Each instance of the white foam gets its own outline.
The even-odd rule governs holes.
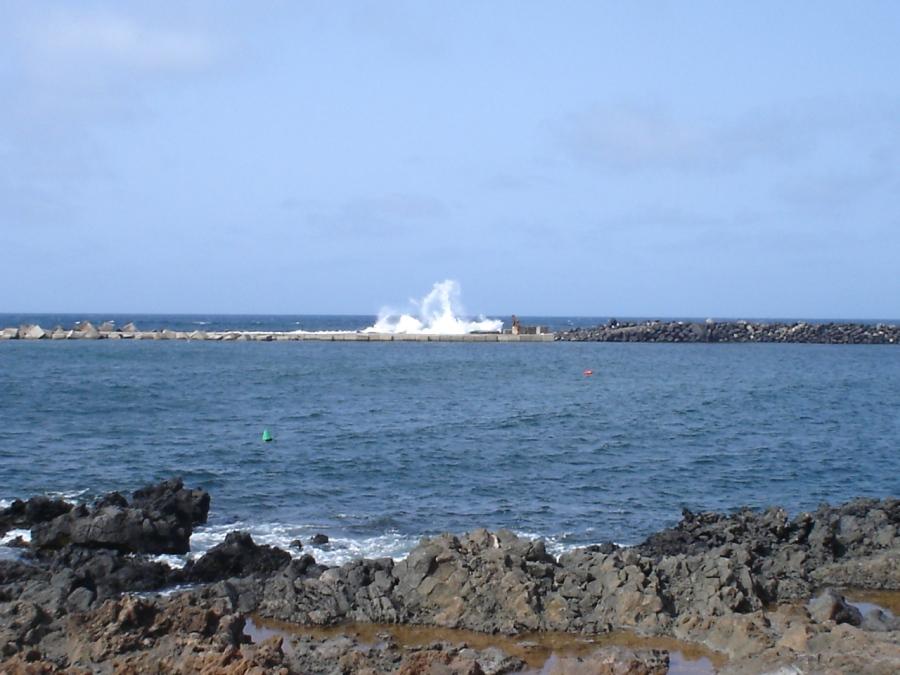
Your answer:
[[[513,533],[520,537],[531,540],[542,540],[548,553],[557,557],[574,549],[583,547],[583,545],[577,545],[563,542],[572,532],[564,532],[560,535],[548,536],[544,536],[530,532],[514,530]]]
[[[83,489],[67,491],[51,491],[46,493],[47,496],[53,499],[62,499],[69,502],[76,501],[88,492],[87,488]],[[0,510],[8,508],[13,504],[15,500],[0,498]]]
[[[354,539],[335,537],[325,547],[319,548],[310,546],[309,551],[320,563],[331,565],[339,565],[362,558],[392,558],[397,561],[406,557],[419,541],[420,537],[413,537],[392,531],[378,536],[359,539]]]
[[[187,560],[196,559],[224,540],[228,533],[234,531],[248,532],[256,543],[277,547],[288,552],[295,558],[308,554],[312,555],[318,563],[333,566],[364,558],[390,558],[401,561],[416,546],[424,535],[408,535],[392,530],[373,536],[356,538],[338,535],[332,536],[327,544],[316,546],[308,543],[314,533],[327,529],[317,525],[274,523],[254,523],[240,521],[232,523],[203,526],[195,530],[191,538],[191,552],[185,556],[159,555],[151,559],[166,563],[173,567],[183,567]],[[573,550],[586,547],[590,544],[565,541],[574,533],[564,532],[557,535],[545,536],[530,532],[515,531],[516,535],[529,539],[544,541],[548,552],[557,557]],[[293,548],[290,543],[298,539],[303,543],[302,549]]]
[[[370,537],[354,538],[334,535],[327,544],[315,546],[308,543],[314,533],[320,530],[317,526],[279,523],[255,523],[238,522],[225,525],[204,526],[195,530],[191,538],[191,552],[186,556],[158,556],[154,559],[173,564],[168,559],[177,558],[179,567],[183,566],[187,559],[197,559],[214,546],[222,542],[228,533],[234,531],[248,531],[255,543],[275,546],[289,552],[294,558],[310,553],[320,564],[339,565],[356,559],[388,557],[396,559],[403,559],[419,541],[419,537],[406,535],[393,531]],[[298,539],[303,543],[303,549],[291,547],[291,542]]]
[[[452,279],[435,283],[431,291],[420,301],[410,301],[417,309],[415,314],[397,312],[387,308],[382,309],[375,324],[363,330],[364,333],[421,334],[459,335],[479,331],[500,332],[503,324],[502,320],[488,319],[482,315],[476,320],[466,320],[460,300],[461,291],[459,283]]]
[[[56,491],[48,492],[47,496],[57,499],[62,499],[69,502],[76,501],[82,496],[88,493],[88,488],[79,490],[61,491]]]
[[[274,546],[286,551],[295,559],[309,553],[318,563],[330,566],[338,566],[358,559],[391,558],[396,561],[404,559],[425,535],[410,535],[391,530],[378,535],[363,537],[353,537],[338,535],[331,536],[328,543],[317,546],[309,543],[315,533],[329,530],[320,525],[237,521],[225,524],[205,525],[195,529],[190,540],[191,550],[187,555],[157,555],[149,558],[154,561],[164,563],[173,568],[183,568],[188,560],[196,560],[225,539],[228,533],[235,531],[248,532],[256,544]],[[567,541],[573,532],[564,532],[557,535],[544,536],[531,532],[515,531],[515,535],[529,539],[544,541],[548,552],[556,557],[576,549],[584,548],[590,544]],[[26,530],[9,532],[7,539],[11,540],[17,534],[30,535]],[[303,543],[301,550],[291,546],[292,541],[299,540]]]
[[[318,563],[333,566],[340,565],[363,558],[390,558],[401,561],[416,546],[424,535],[406,535],[393,530],[375,536],[355,538],[337,535],[331,537],[327,544],[316,546],[309,543],[313,534],[325,528],[313,525],[275,523],[251,523],[240,521],[234,523],[204,526],[194,531],[191,540],[191,552],[185,556],[157,556],[153,558],[174,567],[183,567],[187,560],[196,559],[224,540],[228,533],[234,531],[249,532],[255,543],[274,546],[286,551],[296,558],[306,554],[312,555]],[[573,533],[565,532],[558,535],[544,536],[530,532],[516,531],[515,535],[529,539],[544,541],[548,552],[556,557],[576,549],[584,548],[591,544],[566,542]],[[291,542],[298,539],[303,543],[302,550],[292,547]]]
[[[137,598],[144,598],[167,597],[180,592],[190,590],[197,587],[197,584],[177,584],[163,589],[152,591],[141,591],[128,593],[129,596]]]
[[[517,536],[533,540],[544,540],[546,551],[557,558],[562,555],[578,549],[583,549],[593,545],[600,545],[606,542],[584,543],[574,543],[564,541],[574,533],[570,532],[564,532],[558,535],[551,535],[547,536],[523,531],[513,531]],[[616,546],[620,548],[626,548],[632,545],[618,542],[611,542]],[[589,527],[588,532],[594,529]]]
[[[184,567],[189,557],[189,556],[170,554],[159,554],[157,555],[149,556],[149,561],[163,563],[174,569],[180,569]]]

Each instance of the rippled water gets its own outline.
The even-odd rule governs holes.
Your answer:
[[[176,474],[213,493],[211,524],[195,536],[194,547],[202,551],[235,526],[250,529],[259,540],[283,544],[322,530],[334,539],[317,557],[337,561],[364,554],[402,555],[422,534],[500,526],[548,538],[555,549],[607,540],[631,543],[679,518],[681,508],[715,509],[782,504],[794,511],[859,495],[886,496],[900,494],[900,350],[892,346],[615,344],[611,343],[466,344],[452,343],[221,343],[153,341],[41,342],[0,342],[0,497],[4,499],[49,491],[87,499],[107,489],[129,489]],[[259,438],[264,427],[277,439],[266,445]]]

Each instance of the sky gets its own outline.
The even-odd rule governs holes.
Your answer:
[[[369,313],[425,295],[437,280],[456,279],[471,314],[698,317],[900,318],[900,2],[467,2],[266,2],[105,3],[0,1],[0,312]]]

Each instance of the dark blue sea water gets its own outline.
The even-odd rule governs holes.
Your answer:
[[[234,528],[248,529],[261,541],[283,544],[319,531],[332,535],[333,544],[313,553],[335,562],[359,555],[403,555],[423,534],[497,526],[547,538],[555,550],[607,540],[630,543],[678,520],[681,508],[727,510],[741,506],[786,505],[792,512],[861,495],[900,495],[900,352],[895,346],[560,343],[390,343],[103,341],[0,341],[0,500],[50,491],[85,500],[109,489],[128,490],[175,474],[213,493],[211,523],[194,537],[199,552]],[[338,327],[321,318],[302,317],[310,329]],[[265,445],[259,438],[267,427],[277,440]],[[346,317],[347,325],[372,317]],[[250,327],[235,317],[233,327]]]

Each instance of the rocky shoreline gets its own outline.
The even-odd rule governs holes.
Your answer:
[[[385,635],[374,645],[353,636],[276,635],[253,643],[246,631],[249,621],[276,620],[294,626],[412,625],[476,631],[480,634],[564,633],[588,638],[620,632],[677,639],[721,655],[720,673],[757,673],[792,667],[792,672],[851,672],[892,673],[900,671],[900,619],[874,606],[864,613],[844,598],[845,588],[900,592],[900,499],[861,499],[789,518],[781,508],[725,514],[684,512],[681,522],[628,549],[606,544],[574,550],[557,558],[547,552],[542,541],[523,539],[508,531],[476,530],[461,536],[445,534],[422,540],[404,560],[362,559],[332,568],[269,546],[259,546],[245,533],[234,532],[203,556],[179,570],[149,559],[150,554],[187,552],[193,529],[206,521],[211,497],[175,479],[125,495],[111,493],[86,506],[38,496],[0,511],[0,536],[12,530],[30,529],[31,541],[20,539],[21,555],[0,561],[0,671],[12,673],[266,672],[293,673],[522,673],[530,665],[501,649],[442,641],[410,648]],[[558,659],[546,673],[666,673],[670,664],[667,650],[637,647],[602,647],[577,657]],[[149,592],[182,588],[160,596]]]
[[[818,344],[900,344],[900,326],[891,324],[782,322],[716,321],[709,319],[703,322],[668,321],[622,322],[612,319],[606,324],[588,328],[578,328],[555,334],[555,339],[559,341],[698,343],[795,343]]]

